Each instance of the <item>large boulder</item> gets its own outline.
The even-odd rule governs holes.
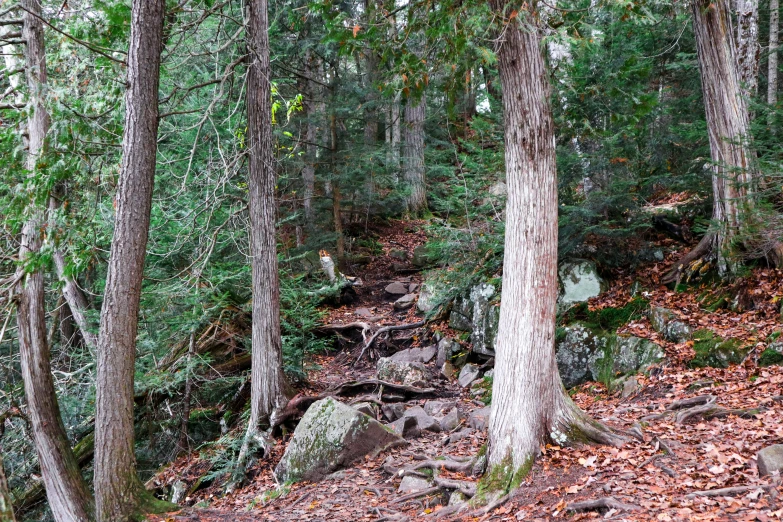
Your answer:
[[[275,469],[275,475],[279,483],[305,480],[316,481],[335,471],[352,463],[368,454],[376,455],[389,448],[406,443],[403,439],[381,424],[368,416],[332,398],[326,398],[312,404],[303,417],[296,429],[281,460]]]
[[[616,374],[630,374],[646,371],[651,366],[665,360],[665,353],[660,346],[648,340],[631,336],[623,336],[599,330],[592,329],[578,322],[563,328],[559,334],[556,349],[557,363],[564,386],[568,388],[590,381],[610,382]]]
[[[766,349],[764,350],[759,358],[758,364],[763,367],[767,366],[783,364],[783,342],[779,341],[775,341],[768,344]]]
[[[417,307],[419,311],[426,313],[431,311],[443,301],[447,290],[444,285],[434,280],[424,282],[421,287],[417,304]]]
[[[377,363],[377,375],[378,379],[402,384],[412,386],[425,387],[430,379],[430,374],[426,367],[421,362],[396,360],[391,357],[380,358]]]
[[[709,330],[699,330],[693,333],[693,347],[695,354],[694,358],[688,363],[692,367],[704,367],[727,368],[731,365],[740,364],[749,353],[750,348],[746,346],[738,339],[724,339],[716,334]]]
[[[670,310],[662,307],[652,307],[649,313],[649,318],[653,329],[659,333],[667,340],[677,343],[682,343],[691,339],[694,331],[685,323],[679,320],[676,314]]]
[[[560,294],[558,300],[558,310],[565,310],[576,304],[588,301],[590,298],[598,296],[603,290],[606,285],[598,273],[595,263],[584,260],[570,262],[564,263],[559,267],[558,273],[560,288]]]
[[[473,352],[490,357],[495,355],[494,348],[494,342],[497,335],[499,320],[499,294],[495,285],[489,282],[485,282],[471,288],[467,296],[460,297],[455,302],[449,320],[449,326],[454,329],[471,332],[470,340]]]

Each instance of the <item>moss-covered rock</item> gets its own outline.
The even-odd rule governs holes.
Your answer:
[[[783,342],[774,342],[769,344],[767,348],[762,353],[759,359],[758,364],[763,367],[774,365],[779,365],[783,364]]]
[[[653,329],[659,333],[666,339],[672,342],[682,343],[692,338],[693,332],[690,326],[679,320],[675,313],[665,308],[659,307],[652,307],[649,313],[649,318]]]
[[[731,365],[741,363],[747,355],[749,351],[749,347],[743,347],[741,341],[734,339],[728,339],[726,340],[709,330],[697,330],[693,335],[695,357],[688,363],[692,367],[704,367],[727,368]]]
[[[275,476],[280,483],[304,480],[316,481],[368,454],[376,454],[393,446],[405,444],[403,439],[375,420],[332,398],[326,398],[311,405],[298,425],[282,459],[275,469]]]

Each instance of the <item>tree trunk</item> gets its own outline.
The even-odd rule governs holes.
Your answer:
[[[257,430],[262,423],[267,424],[275,410],[283,406],[285,401],[283,381],[279,302],[279,287],[276,242],[275,172],[273,160],[271,114],[271,95],[267,4],[266,0],[251,0],[248,4],[248,46],[250,53],[247,93],[248,136],[250,145],[248,186],[249,190],[250,232],[252,263],[253,308],[252,313],[252,372],[250,430]]]
[[[733,38],[727,0],[693,0],[691,5],[711,153],[713,194],[714,200],[712,220],[719,226],[714,233],[710,233],[703,241],[710,242],[713,253],[717,256],[719,272],[724,275],[732,271],[731,243],[743,224],[743,214],[752,204],[751,198],[755,181],[754,158],[748,147],[749,125],[747,106],[740,87],[740,78],[735,67]]]
[[[156,162],[158,119],[158,95],[163,21],[165,4],[164,0],[134,0],[132,4],[125,119],[122,162],[116,198],[116,216],[102,310],[98,346],[96,396],[95,488],[98,520],[102,522],[122,522],[132,520],[140,510],[153,508],[136,472],[133,417],[134,397],[134,369],[139,306],[150,217]]]
[[[756,96],[758,89],[758,76],[760,61],[760,51],[758,21],[758,0],[734,0],[736,9],[737,21],[737,50],[736,61],[739,78],[745,98],[749,100]]]
[[[422,93],[420,99],[415,101],[409,98],[405,107],[405,123],[404,168],[404,178],[410,191],[407,200],[407,210],[413,217],[418,216],[427,209],[424,151],[424,123],[426,111],[426,103],[425,94]]]
[[[15,522],[16,520],[13,509],[11,498],[9,491],[8,484],[4,470],[2,455],[0,455],[0,522]]]
[[[305,80],[302,86],[303,98],[303,110],[306,121],[305,140],[305,163],[302,171],[303,187],[303,202],[305,225],[306,232],[311,233],[314,227],[314,216],[312,202],[315,190],[315,166],[317,159],[316,143],[317,139],[317,127],[314,120],[315,116],[315,105],[316,89],[312,82]],[[310,49],[305,51],[304,75],[309,78],[316,74],[316,69],[312,65],[314,57]]]
[[[391,103],[390,114],[390,138],[389,142],[390,150],[390,164],[395,180],[398,178],[400,157],[401,131],[401,115],[400,104],[401,98],[399,93],[397,93]]]
[[[336,254],[338,262],[344,258],[345,242],[344,238],[342,220],[341,201],[340,182],[337,175],[337,157],[339,148],[337,122],[336,114],[332,112],[329,125],[330,135],[330,156],[332,175],[332,184],[331,182],[333,206],[332,204],[333,215],[334,231],[337,236],[336,245]]]
[[[488,452],[489,476],[502,479],[493,486],[506,490],[527,471],[543,443],[550,441],[558,445],[589,441],[616,444],[623,440],[600,424],[590,419],[570,400],[560,380],[555,355],[555,315],[558,290],[557,275],[558,216],[555,141],[550,102],[550,88],[535,16],[515,5],[521,15],[506,21],[498,54],[504,114],[506,179],[508,188],[503,284],[499,328],[496,343],[496,359],[493,389],[493,409],[489,426]],[[504,0],[491,0],[490,5],[499,16],[513,11]]]
[[[778,77],[778,44],[779,22],[779,0],[770,0],[769,39],[768,77],[767,103],[774,108],[777,103]]]
[[[51,510],[56,520],[72,522],[89,520],[92,515],[91,497],[71,449],[61,417],[51,371],[49,346],[47,340],[44,283],[43,274],[37,270],[24,276],[17,288],[19,296],[17,318],[22,372],[29,415],[41,472]],[[41,6],[38,0],[24,0],[26,10],[23,16],[23,38],[26,42],[25,65],[29,95],[28,142],[27,168],[31,173],[36,171],[50,123],[45,104],[45,97],[47,77],[43,25],[34,13],[40,16]],[[25,262],[39,253],[42,244],[43,210],[32,209],[32,218],[23,225],[19,258],[23,271]]]

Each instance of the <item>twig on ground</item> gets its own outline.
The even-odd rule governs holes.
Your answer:
[[[735,495],[757,490],[762,488],[765,492],[776,487],[776,484],[766,484],[762,485],[742,486],[708,490],[694,492],[686,495],[686,498],[690,499],[698,497],[734,496]]]

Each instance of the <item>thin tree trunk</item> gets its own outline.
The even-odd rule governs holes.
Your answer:
[[[739,78],[745,98],[749,100],[756,96],[758,89],[758,76],[760,61],[760,52],[758,18],[758,0],[734,0],[737,14],[737,46],[736,61]]]
[[[528,471],[542,444],[549,441],[559,445],[588,441],[617,444],[623,439],[588,417],[570,400],[561,382],[555,358],[555,310],[558,291],[557,276],[558,215],[555,140],[550,103],[550,88],[535,16],[515,5],[521,15],[506,21],[498,54],[505,123],[505,159],[508,190],[503,283],[499,328],[496,343],[496,361],[493,388],[493,411],[489,422],[488,461],[491,476],[502,477],[500,489],[508,489],[520,476]],[[513,9],[503,0],[491,0],[490,5],[497,14],[507,16]]]
[[[2,456],[0,453],[0,522],[16,522],[16,520],[13,509],[12,502],[4,469]]]
[[[427,209],[424,151],[424,124],[426,112],[426,103],[425,94],[421,93],[421,98],[414,103],[412,99],[408,100],[405,107],[405,141],[403,163],[404,161],[404,178],[410,191],[407,200],[407,211],[414,217],[419,215]]]
[[[151,510],[153,506],[136,473],[133,414],[134,400],[134,369],[139,305],[149,227],[156,162],[158,119],[158,95],[163,22],[165,7],[164,0],[134,0],[132,4],[123,153],[116,199],[116,216],[102,310],[98,346],[96,395],[95,489],[98,518],[100,522],[123,522],[131,520],[142,510]]]
[[[195,351],[195,345],[196,325],[194,325],[190,333],[188,349],[186,360],[186,375],[185,388],[182,402],[183,402],[181,419],[180,434],[179,440],[177,444],[177,451],[179,454],[189,452],[190,448],[189,437],[188,433],[189,429],[189,419],[191,412],[191,401],[193,377],[191,367]]]
[[[51,371],[49,346],[47,341],[44,280],[43,274],[37,270],[24,275],[17,288],[19,296],[17,317],[22,373],[30,420],[41,472],[51,510],[57,521],[68,522],[86,521],[92,517],[92,501],[70,446],[60,413]],[[35,173],[50,124],[45,102],[47,75],[43,25],[40,20],[41,6],[38,0],[24,0],[26,10],[23,16],[23,38],[26,42],[25,67],[29,94],[28,141],[27,170]],[[43,209],[33,210],[32,218],[23,225],[19,258],[23,271],[25,262],[39,253],[42,243]]]
[[[305,143],[305,162],[302,172],[303,183],[304,187],[303,194],[303,203],[305,223],[305,228],[308,233],[312,233],[314,226],[314,216],[312,202],[315,190],[315,164],[317,160],[317,151],[316,147],[317,135],[317,127],[314,120],[315,116],[315,103],[316,89],[312,82],[305,80],[303,84],[303,108],[306,121]],[[312,51],[308,48],[305,53],[304,76],[311,77],[316,73],[316,69],[312,65],[314,59]]]
[[[250,63],[248,75],[247,98],[248,130],[250,147],[248,188],[249,192],[251,252],[253,297],[251,410],[249,431],[258,429],[261,424],[268,424],[273,413],[285,404],[280,325],[278,268],[277,264],[276,233],[275,175],[272,150],[271,101],[267,0],[250,0],[248,4],[248,47],[250,51]]]
[[[400,108],[401,96],[398,92],[391,103],[390,114],[390,155],[390,163],[396,180],[397,179],[399,170],[400,158],[401,132],[401,112]]]
[[[332,204],[334,229],[337,236],[336,249],[336,254],[338,262],[344,258],[345,243],[343,231],[341,204],[340,182],[337,176],[337,157],[339,145],[336,113],[332,112],[330,116],[330,155],[332,174],[332,184],[331,182],[333,206]]]
[[[740,86],[740,78],[735,67],[733,37],[730,20],[730,14],[726,0],[693,0],[691,6],[711,152],[713,194],[714,200],[712,220],[719,226],[710,236],[713,252],[717,256],[719,273],[726,274],[732,271],[731,245],[744,220],[743,213],[752,206],[751,197],[754,191],[755,175],[753,154],[748,148],[749,122],[747,107]]]
[[[778,79],[778,52],[779,30],[779,0],[770,0],[769,41],[768,78],[767,103],[774,108],[777,103]]]

